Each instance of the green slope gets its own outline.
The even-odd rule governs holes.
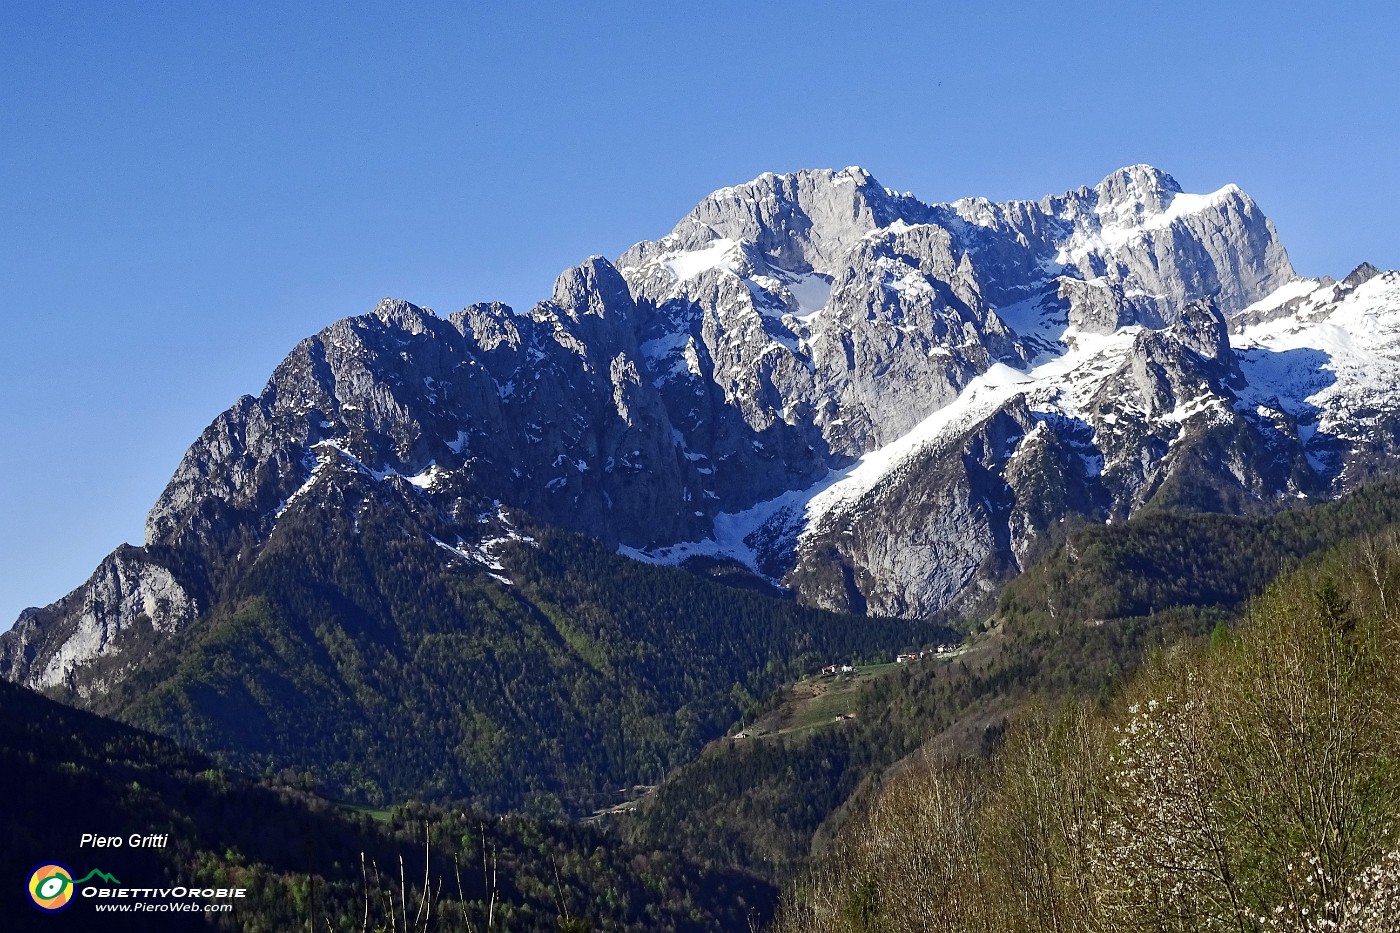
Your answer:
[[[4,878],[5,929],[86,930],[219,929],[249,931],[323,930],[360,931],[367,910],[370,929],[403,929],[402,902],[417,917],[425,872],[433,892],[432,929],[484,929],[491,913],[498,929],[563,929],[562,920],[584,921],[575,929],[650,930],[740,929],[771,914],[775,891],[739,873],[699,869],[676,852],[625,846],[589,827],[545,822],[521,816],[505,819],[483,816],[467,808],[412,805],[371,817],[300,790],[294,775],[258,782],[221,770],[163,738],[57,703],[13,685],[0,683],[0,772],[6,776],[5,820],[0,820],[0,877]],[[53,860],[83,875],[96,867],[128,888],[185,886],[240,887],[248,891],[231,912],[217,915],[95,914],[94,899],[78,898],[61,913],[44,917],[29,901],[23,884],[35,867]],[[160,848],[80,848],[82,833],[120,836],[162,834],[168,837]]]
[[[841,834],[821,861],[788,895],[782,931],[916,930],[922,907],[937,904],[939,929],[1024,931],[1197,930],[1391,931],[1400,923],[1400,729],[1400,544],[1394,529],[1345,542],[1278,579],[1250,603],[1237,627],[1160,652],[1103,704],[1064,703],[1020,718],[990,761],[936,760],[905,768]]]
[[[632,838],[648,843],[666,839],[718,864],[742,865],[781,882],[827,844],[851,811],[863,810],[884,778],[926,748],[956,754],[986,754],[999,740],[1009,716],[1025,705],[1068,696],[1105,699],[1157,648],[1203,634],[1236,617],[1247,599],[1263,591],[1281,570],[1320,550],[1400,521],[1400,482],[1365,487],[1342,500],[1257,518],[1165,513],[1146,514],[1120,526],[1082,526],[1004,590],[998,617],[972,625],[974,649],[954,662],[910,665],[864,684],[847,704],[857,717],[834,728],[748,742],[719,742],[659,788],[634,817],[622,821]]]
[[[616,789],[655,781],[693,755],[763,696],[810,667],[837,658],[865,658],[938,637],[937,627],[833,614],[617,556],[586,537],[534,528],[532,541],[500,546],[506,569],[495,575],[435,544],[432,524],[402,511],[380,507],[351,518],[331,509],[288,516],[232,594],[199,624],[160,645],[138,673],[97,703],[100,708],[254,773],[288,768],[307,773],[330,792],[374,805],[409,798],[468,798],[496,810],[519,809],[543,815],[586,812],[616,801]]]
[[[999,609],[1001,615],[1020,625],[1053,628],[1085,621],[1129,618],[1178,607],[1233,610],[1300,559],[1348,539],[1400,521],[1400,482],[1388,480],[1358,489],[1341,500],[1256,517],[1155,512],[1143,514],[1122,525],[1094,525],[1078,528],[1045,559],[1005,587]]]

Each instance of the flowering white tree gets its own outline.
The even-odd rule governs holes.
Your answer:
[[[1400,849],[1392,849],[1376,862],[1368,866],[1343,887],[1338,898],[1329,900],[1325,892],[1336,888],[1326,876],[1319,857],[1310,852],[1289,867],[1301,898],[1277,905],[1257,918],[1263,930],[1285,933],[1391,933],[1400,928]]]
[[[1240,930],[1246,913],[1229,839],[1229,828],[1218,802],[1219,773],[1212,758],[1210,719],[1206,702],[1198,697],[1167,693],[1130,704],[1127,719],[1115,728],[1106,780],[1105,802],[1091,850],[1099,882],[1099,899],[1112,928],[1172,931]],[[1188,673],[1182,686],[1189,690],[1196,688],[1195,676]]]
[[[1289,929],[1327,931],[1389,908],[1385,854],[1396,842],[1395,819],[1400,813],[1400,691],[1397,687],[1396,641],[1387,610],[1384,567],[1363,564],[1360,572],[1327,568],[1297,574],[1253,605],[1243,633],[1206,652],[1177,651],[1139,681],[1137,697],[1115,730],[1099,837],[1094,842],[1103,905],[1118,929],[1219,930]],[[1400,930],[1398,915],[1380,930]]]
[[[1107,715],[1067,704],[1058,716],[1026,715],[1012,725],[992,764],[911,769],[890,784],[855,831],[849,858],[818,877],[809,912],[780,930],[942,930],[984,933],[1273,933],[1400,933],[1400,552],[1394,537],[1364,543],[1283,580],[1253,604],[1237,633],[1212,636],[1211,645],[1179,646],[1151,660]]]
[[[1227,780],[1222,787],[1222,803],[1233,817],[1238,845],[1250,854],[1248,884],[1262,916],[1303,929],[1330,930],[1343,921],[1344,905],[1361,896],[1351,888],[1370,872],[1396,841],[1394,821],[1400,810],[1397,744],[1394,640],[1387,630],[1384,594],[1375,587],[1378,567],[1366,573],[1320,570],[1294,578],[1293,585],[1276,588],[1253,609],[1257,635],[1240,641],[1220,659],[1217,680],[1221,708],[1219,754]]]

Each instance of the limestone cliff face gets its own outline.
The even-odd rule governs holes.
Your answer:
[[[976,197],[933,208],[935,221],[961,233],[979,259],[997,270],[987,281],[986,294],[1000,308],[1037,295],[1051,281],[1068,307],[1069,322],[1087,330],[1107,332],[1132,324],[1158,327],[1174,322],[1188,303],[1213,296],[1227,313],[1244,307],[1297,278],[1273,226],[1249,196],[1232,184],[1208,195],[1186,194],[1171,176],[1150,166],[1137,165],[1115,171],[1096,186],[1038,200],[996,204]]]
[[[86,584],[48,608],[27,610],[0,641],[0,676],[40,689],[71,686],[81,698],[100,691],[142,661],[141,639],[172,634],[194,622],[200,609],[171,571],[136,548],[122,548],[105,558]]]
[[[288,510],[323,507],[338,475],[381,484],[465,547],[489,534],[505,508],[595,536],[642,560],[681,562],[694,554],[738,560],[810,603],[914,617],[969,603],[1032,559],[1061,519],[1122,520],[1147,503],[1236,511],[1270,508],[1292,498],[1334,494],[1389,468],[1397,451],[1395,401],[1379,385],[1400,383],[1397,276],[1364,266],[1342,283],[1299,280],[1267,217],[1235,186],[1193,196],[1151,166],[1131,166],[1092,186],[1035,201],[926,203],[883,187],[861,168],[767,176],[711,194],[662,239],[638,244],[612,263],[596,256],[561,274],[549,298],[523,314],[498,304],[475,304],[445,318],[403,301],[385,300],[369,314],[340,321],[295,346],[259,395],[240,398],[195,440],[148,516],[145,548],[118,550],[89,582],[0,637],[0,675],[34,685],[94,690],[121,673],[122,644],[196,623],[201,610],[230,594]]]

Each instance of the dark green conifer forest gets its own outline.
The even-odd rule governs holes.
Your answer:
[[[1398,485],[1379,483],[1337,502],[1253,519],[1151,512],[1122,525],[1072,528],[1041,562],[1010,582],[988,616],[911,623],[825,613],[714,577],[622,559],[585,537],[532,527],[508,549],[509,582],[444,558],[432,539],[365,522],[354,535],[319,537],[314,526],[278,537],[208,621],[157,648],[159,662],[112,693],[103,706],[129,726],[0,684],[0,749],[14,812],[46,816],[5,821],[7,873],[20,878],[43,859],[92,860],[75,842],[82,831],[169,832],[169,848],[105,853],[98,867],[139,880],[247,887],[251,897],[199,925],[238,930],[730,929],[903,930],[1027,930],[1325,930],[1358,930],[1396,906],[1397,702]],[[810,713],[810,694],[840,692],[841,716],[808,717],[801,728],[768,728]],[[959,645],[949,656],[892,665],[893,653],[940,643]],[[823,681],[816,669],[836,661],[856,661],[859,673]],[[79,904],[51,927],[83,929]],[[111,929],[150,929],[153,923],[107,918]]]

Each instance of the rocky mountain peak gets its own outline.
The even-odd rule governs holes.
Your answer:
[[[766,173],[745,184],[719,189],[702,200],[661,242],[668,249],[697,250],[719,240],[750,243],[776,267],[791,273],[831,272],[841,255],[868,233],[902,219],[912,222],[922,218],[928,209],[911,197],[896,195],[886,189],[866,170],[854,166],[841,170],[803,170],[786,174]],[[619,260],[620,265],[634,264],[641,257],[630,252]]]
[[[1139,164],[1118,169],[1107,176],[1093,188],[1096,198],[1096,210],[1105,223],[1124,224],[1139,222],[1147,217],[1162,213],[1183,190],[1172,176],[1150,165]]]
[[[277,534],[284,515],[318,508],[347,481],[367,511],[391,501],[432,520],[442,542],[480,538],[478,516],[502,507],[593,536],[640,559],[677,563],[694,556],[737,561],[810,602],[915,616],[945,609],[1035,555],[1037,537],[1067,516],[1122,519],[1168,490],[1205,482],[1220,494],[1200,507],[1252,509],[1352,483],[1354,450],[1400,449],[1391,400],[1389,325],[1375,324],[1400,286],[1364,264],[1336,288],[1302,287],[1272,226],[1254,202],[1232,184],[1207,195],[1187,194],[1166,172],[1142,164],[1117,170],[1097,185],[1033,201],[966,200],[932,206],[886,189],[861,167],[768,174],[707,196],[665,237],[632,247],[614,263],[596,255],[560,274],[549,298],[522,315],[500,304],[474,304],[444,320],[406,301],[390,300],[300,342],[257,396],[244,396],[196,439],[149,516],[146,548],[124,553],[115,583],[90,582],[71,600],[29,616],[5,675],[34,682],[69,642],[65,671],[113,649],[90,632],[129,627],[147,605],[164,608],[156,632],[191,624],[191,607],[217,604]],[[1330,319],[1353,337],[1310,350],[1278,328],[1282,316],[1305,328]],[[1320,412],[1329,391],[1353,406],[1339,422]],[[1351,433],[1342,421],[1381,418]],[[1368,340],[1366,353],[1334,361]]]
[[[584,262],[565,271],[557,279],[553,288],[553,300],[567,315],[576,320],[585,316],[600,318],[615,316],[625,320],[633,304],[628,285],[616,268],[606,259],[600,256],[592,256]]]
[[[1381,270],[1368,262],[1362,262],[1349,273],[1342,281],[1342,286],[1349,289],[1354,288],[1381,274]]]
[[[402,299],[383,298],[370,313],[385,324],[402,329],[412,334],[422,333],[428,319],[437,317],[431,309],[422,308]]]

